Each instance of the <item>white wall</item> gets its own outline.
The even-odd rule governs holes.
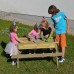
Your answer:
[[[19,13],[24,14],[37,15],[41,16],[45,16],[49,17],[50,15],[48,13],[48,7],[53,4],[57,6],[60,10],[65,12],[68,17],[69,18],[74,20],[74,8],[73,10],[74,4],[74,0],[0,0],[0,10],[8,12]]]

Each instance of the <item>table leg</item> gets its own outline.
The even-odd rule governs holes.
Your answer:
[[[57,58],[57,69],[58,67],[58,56]]]
[[[57,43],[55,44],[56,54],[58,51]],[[57,69],[59,64],[58,61],[58,56],[56,56],[57,62]]]
[[[17,56],[17,68],[19,68],[19,58]]]

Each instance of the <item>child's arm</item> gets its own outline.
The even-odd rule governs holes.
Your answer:
[[[52,29],[52,30],[50,34],[53,34],[54,30],[55,30],[53,26]]]
[[[33,34],[33,30],[29,32],[28,36],[31,38],[34,36],[32,36]]]
[[[53,27],[49,37],[46,39],[46,42],[49,42],[52,37],[53,31],[54,31],[54,27]]]
[[[28,36],[32,42],[33,41],[36,42],[35,39],[36,38],[32,35],[34,34],[34,30],[32,30],[28,35]]]
[[[28,37],[29,35],[30,40],[36,43],[37,43],[37,39],[31,35],[29,33]]]
[[[67,27],[67,33],[70,33],[69,23],[69,19],[67,18],[66,17]]]
[[[32,35],[33,34],[32,31],[28,34],[28,36],[32,42],[33,38],[34,39]]]
[[[41,37],[43,34],[43,32],[41,30],[40,33]]]
[[[62,15],[64,19],[65,19],[67,24],[66,23],[66,28],[67,28],[66,32],[69,33],[69,20],[63,12]]]
[[[43,32],[41,31],[40,35],[42,40],[45,41],[45,37],[43,36]]]
[[[43,37],[47,38],[49,37],[49,34],[48,34]]]
[[[22,43],[26,43],[24,41],[20,40],[17,36],[16,34],[15,38],[18,42]]]

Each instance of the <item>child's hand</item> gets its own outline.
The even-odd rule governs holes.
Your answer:
[[[48,38],[49,37],[49,33],[48,35],[45,35],[45,38]]]
[[[25,43],[27,42],[21,41],[21,43]]]

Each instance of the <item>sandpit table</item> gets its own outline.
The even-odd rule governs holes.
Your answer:
[[[20,51],[27,50],[31,50],[29,49],[33,50],[31,49],[35,50],[39,49],[37,50],[42,49],[51,48],[55,48],[56,52],[55,50],[55,53],[51,52],[53,53],[37,53],[39,54],[35,53],[31,54],[32,53],[28,54],[21,54],[19,51],[18,54],[15,56],[10,57],[13,59],[17,59],[17,68],[19,68],[19,59],[26,58],[39,58],[43,57],[41,58],[46,57],[56,57],[57,63],[57,68],[58,66],[58,56],[62,56],[62,52],[61,54],[58,50],[58,46],[57,48],[58,41],[54,40],[53,39],[52,37],[50,41],[51,42],[46,42],[39,39],[38,38],[38,43],[36,43],[32,41],[30,41],[26,38],[19,38],[24,41],[26,42],[24,43],[19,43],[18,46],[18,50]]]

